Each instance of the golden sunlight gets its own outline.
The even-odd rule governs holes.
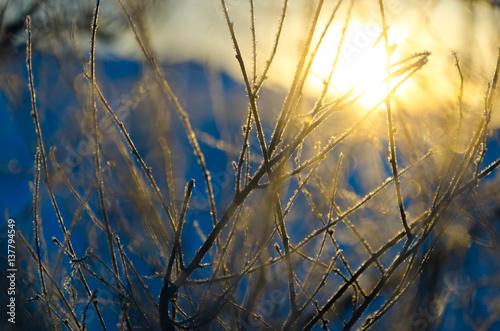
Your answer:
[[[386,65],[386,54],[383,39],[380,38],[382,29],[374,24],[353,24],[347,32],[332,79],[329,92],[335,94],[342,94],[352,89],[357,94],[364,93],[358,101],[360,105],[366,108],[373,106],[382,100],[387,91],[387,86],[384,80],[387,76]],[[339,44],[341,29],[330,29],[337,32],[328,33],[320,47],[311,68],[312,74],[310,84],[317,89],[323,87],[332,69]],[[399,61],[397,46],[391,46],[391,63]]]

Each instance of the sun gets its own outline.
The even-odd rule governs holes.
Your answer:
[[[352,89],[358,94],[363,94],[357,103],[367,108],[375,105],[381,101],[387,93],[387,82],[383,79],[387,78],[386,63],[386,52],[383,39],[380,40],[381,29],[375,26],[367,29],[365,25],[358,24],[351,27],[347,32],[332,79],[329,92],[336,94],[342,94]],[[315,57],[311,68],[312,76],[311,84],[320,89],[330,74],[336,55],[340,38],[340,32],[327,34]],[[395,45],[392,49],[391,62],[399,61]]]

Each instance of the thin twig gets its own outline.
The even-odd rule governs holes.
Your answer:
[[[86,329],[86,315],[88,308],[92,302],[96,299],[96,296],[99,290],[97,288],[96,290],[92,292],[92,294],[88,300],[83,311],[82,316],[82,323],[81,321],[82,326],[82,330],[85,331]]]
[[[402,222],[408,237],[411,238],[411,230],[408,225],[406,212],[405,210],[401,188],[401,184],[399,178],[396,152],[395,139],[396,130],[393,123],[393,117],[391,105],[391,87],[390,82],[388,79],[386,82],[388,92],[385,101],[386,108],[387,112],[388,130],[389,141],[390,157],[389,161],[394,178],[395,187],[400,214]],[[378,0],[383,30],[383,34],[386,56],[386,66],[387,76],[390,77],[390,60],[391,54],[388,35],[389,26],[387,25],[383,0]]]
[[[169,193],[170,203],[172,210],[173,215],[173,219],[177,219],[177,213],[176,200],[174,183],[171,157],[171,153],[165,138],[161,137],[159,141],[163,151],[165,160],[166,178],[167,185]],[[176,228],[171,228],[174,230]]]
[[[44,278],[42,270],[42,264],[43,264],[40,251],[40,242],[39,238],[40,234],[40,231],[39,222],[40,224],[38,207],[39,203],[39,192],[40,170],[40,153],[38,150],[35,157],[35,177],[33,199],[34,225],[36,254],[37,254],[38,270],[43,297],[47,301],[47,289]]]
[[[500,72],[500,46],[498,49],[498,54],[496,66],[494,74],[492,81],[490,92],[487,99],[487,109],[491,111],[492,109],[494,97],[497,85]]]
[[[96,176],[98,184],[98,192],[100,204],[100,211],[103,218],[113,267],[114,272],[118,277],[118,266],[113,245],[113,235],[111,229],[104,196],[104,186],[102,174],[99,144],[99,137],[97,115],[97,109],[95,95],[96,90],[95,75],[95,45],[98,19],[100,4],[100,0],[97,0],[94,12],[91,31],[90,52],[89,66],[90,70],[91,98],[91,103],[93,111],[93,126],[94,148],[95,158]]]
[[[183,223],[185,222],[185,217],[194,185],[194,180],[191,180],[186,186],[184,199],[180,215],[179,216],[178,223],[176,229],[173,247],[170,259],[167,267],[166,278],[170,282],[170,276],[172,269],[173,263],[176,255],[179,255],[179,259],[182,260],[181,236]],[[183,266],[181,263],[181,269]]]
[[[276,34],[275,39],[271,53],[266,63],[264,70],[258,82],[254,87],[253,94],[257,95],[265,80],[268,78],[267,75],[276,54],[279,42],[281,39],[281,35],[284,22],[286,15],[288,4],[288,0],[284,0],[281,14],[278,25],[277,33]]]
[[[254,0],[249,0],[250,4],[250,17],[251,23],[252,45],[252,53],[253,57],[252,62],[253,67],[252,76],[252,82],[253,90],[255,90],[257,77],[257,43],[255,27],[255,15]]]
[[[287,271],[289,291],[289,295],[291,306],[291,316],[295,316],[297,312],[297,306],[295,290],[294,277],[294,273],[290,258],[290,252],[289,239],[284,222],[283,212],[282,211],[280,199],[278,194],[276,193],[274,200],[275,210],[277,217],[279,227],[284,249],[284,255],[285,263]]]

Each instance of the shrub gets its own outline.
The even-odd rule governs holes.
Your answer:
[[[176,95],[183,94],[195,105],[202,105],[192,90],[177,92],[150,48],[146,30],[129,5],[118,2],[147,64],[140,83],[122,100],[110,102],[111,87],[102,85],[96,54],[100,1],[96,5],[92,19],[89,61],[82,61],[83,73],[74,81],[78,67],[72,63],[60,70],[72,75],[78,105],[80,129],[65,136],[70,145],[80,140],[76,163],[67,161],[62,150],[51,149],[38,107],[36,80],[33,69],[31,17],[27,17],[27,64],[32,111],[38,142],[33,190],[33,232],[18,234],[28,261],[22,275],[22,300],[26,300],[27,314],[44,328],[110,328],[113,322],[121,329],[252,328],[274,329],[353,328],[367,329],[377,324],[410,325],[417,329],[439,324],[453,291],[431,300],[440,288],[424,287],[428,293],[404,304],[400,301],[416,290],[414,284],[434,281],[433,274],[444,277],[439,264],[452,263],[445,258],[468,250],[475,233],[481,230],[493,248],[497,240],[498,194],[494,184],[484,180],[500,166],[500,160],[488,150],[500,60],[490,74],[481,114],[464,114],[464,77],[459,53],[453,56],[457,75],[445,78],[457,82],[458,104],[424,118],[401,107],[399,88],[413,79],[433,55],[419,48],[395,62],[394,49],[383,0],[377,2],[382,30],[376,44],[383,50],[383,89],[375,102],[365,103],[360,89],[332,89],[351,19],[354,1],[330,8],[320,0],[314,3],[307,32],[286,95],[264,89],[282,37],[288,2],[284,1],[270,55],[258,62],[256,36],[252,33],[250,55],[242,52],[225,0],[220,1],[243,81],[236,106],[247,111],[226,122],[210,121],[226,129],[228,140],[205,133],[201,122],[192,116]],[[312,67],[323,39],[336,19],[342,26],[329,74],[322,78],[321,88],[310,88]],[[42,228],[42,213],[49,197],[60,229],[49,244]],[[251,32],[255,31],[254,2],[250,1]],[[269,115],[278,98],[282,99],[280,111]],[[413,310],[412,304],[428,307],[428,314]],[[136,108],[125,122],[122,109]],[[75,54],[82,54],[75,40]],[[387,315],[391,309],[404,313]]]

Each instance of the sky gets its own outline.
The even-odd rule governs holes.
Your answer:
[[[430,52],[429,61],[413,81],[403,87],[400,94],[407,108],[416,113],[428,114],[457,104],[459,80],[452,52],[457,52],[465,78],[464,99],[471,113],[481,112],[487,82],[492,79],[497,59],[500,36],[500,11],[481,1],[470,2],[454,0],[424,1],[386,1],[385,7],[390,43],[397,46],[391,59],[393,63],[415,53]],[[234,57],[234,52],[227,25],[218,1],[201,2],[192,0],[182,1],[173,0],[166,3],[164,11],[158,11],[146,25],[150,41],[157,57],[168,62],[182,62],[188,60],[203,64],[215,70],[223,70],[236,80],[241,80],[240,68]],[[352,18],[340,57],[339,68],[334,75],[333,89],[344,92],[352,86],[362,90],[374,84],[367,84],[366,79],[380,81],[385,59],[377,49],[383,49],[382,41],[374,48],[382,30],[377,1],[359,0],[354,3]],[[285,88],[289,86],[309,23],[307,16],[312,14],[314,1],[290,1],[275,62],[269,72],[268,87]],[[261,72],[272,48],[282,7],[281,1],[255,1],[255,16],[257,43],[257,72]],[[327,77],[336,52],[350,2],[344,0],[319,51],[312,69],[314,77],[310,80],[311,93],[316,93],[322,79]],[[247,68],[252,62],[250,7],[246,0],[229,0],[227,6]],[[130,32],[120,37],[109,51],[128,56],[142,56]],[[500,112],[496,111],[491,122],[496,127],[500,126]],[[325,8],[332,8],[338,3],[326,1]],[[326,22],[327,16],[323,15],[319,19],[320,24]]]

